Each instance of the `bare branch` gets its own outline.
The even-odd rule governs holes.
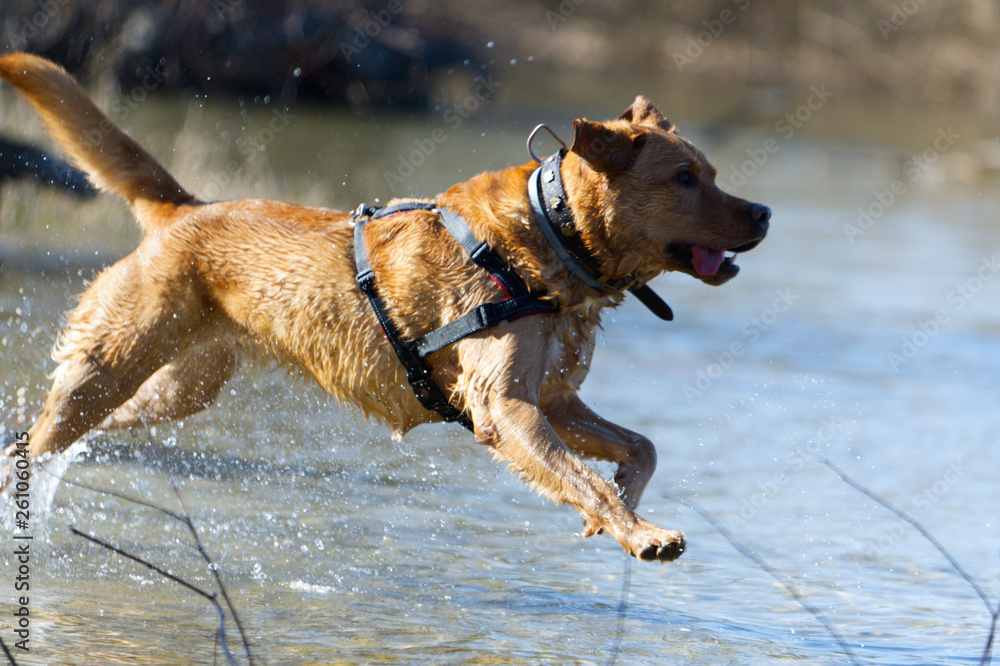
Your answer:
[[[142,565],[211,601],[215,601],[215,596],[206,592],[182,579],[170,573],[151,563],[103,541],[95,537],[79,531],[74,526],[70,526],[70,531],[74,534],[84,538],[96,544]]]
[[[2,647],[4,653],[7,658],[10,665],[13,666],[17,666],[17,663],[5,642],[3,640],[0,636],[0,647]]]
[[[184,517],[177,513],[148,501],[129,496],[121,493],[103,488],[96,487],[85,483],[73,480],[69,480],[64,477],[57,480],[72,486],[78,487],[96,493],[115,497],[121,500],[156,510],[180,522],[184,522]],[[37,467],[43,472],[55,478],[54,474],[43,467]]]
[[[216,566],[204,548],[196,529],[183,501],[179,488],[174,479],[161,454],[160,449],[152,434],[145,412],[141,412],[141,420],[147,437],[147,441],[157,460],[158,465],[165,475],[181,510],[181,514],[175,514],[159,507],[153,507],[178,519],[188,527],[198,551],[207,564],[213,576],[232,617],[237,626],[250,666],[254,663],[248,640],[240,618],[233,605]],[[88,354],[89,359],[99,371],[112,379],[118,387],[120,393],[126,400],[132,396],[118,377],[103,366],[96,358]]]
[[[1000,600],[998,600],[997,606],[992,615],[990,628],[985,646],[980,661],[981,666],[991,663],[993,644],[998,620],[998,616],[1000,616]]]
[[[762,558],[752,551],[741,542],[709,512],[690,500],[666,494],[667,498],[691,508],[716,529],[730,544],[737,551],[775,579],[792,597],[822,625],[835,641],[851,663],[858,664],[859,662],[845,641],[835,629],[820,610],[806,601],[785,578],[774,569],[765,563]]]
[[[959,574],[977,593],[990,613],[991,621],[986,644],[980,660],[980,665],[991,664],[991,653],[997,622],[1000,615],[1000,600],[995,607],[990,601],[985,592],[935,537],[915,519],[910,516],[873,491],[853,479],[828,459],[822,459],[822,463],[831,469],[846,483],[889,510],[902,519],[910,524],[936,548],[948,561]]]
[[[909,523],[935,547],[949,562],[952,566],[967,582],[976,592],[984,603],[990,614],[995,616],[996,612],[991,602],[984,591],[935,537],[928,532],[920,523],[903,511],[897,508],[888,501],[850,477],[831,461],[823,458],[822,463],[831,469],[845,482],[892,512],[905,521]]]
[[[237,666],[237,663],[231,654],[226,643],[224,628],[225,615],[214,594],[210,594],[186,581],[141,558],[92,536],[79,531],[71,525],[69,530],[74,534],[90,541],[100,546],[146,567],[155,572],[209,600],[220,616],[220,625],[219,629],[223,650],[230,664]]]
[[[618,611],[618,621],[610,655],[608,663],[609,666],[614,666],[618,658],[625,629],[625,622],[628,605],[631,575],[631,567],[632,559],[627,555],[623,557],[624,565],[621,598]]]

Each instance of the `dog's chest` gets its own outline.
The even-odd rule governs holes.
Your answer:
[[[559,316],[551,335],[541,393],[543,402],[548,398],[557,398],[577,391],[587,376],[592,361],[596,338],[596,331],[599,321],[595,315],[581,314],[574,316]]]

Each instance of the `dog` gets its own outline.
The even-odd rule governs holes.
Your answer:
[[[537,163],[483,173],[454,185],[421,207],[367,220],[360,237],[387,316],[405,343],[507,294],[442,225],[442,210],[454,211],[547,309],[508,318],[447,345],[425,357],[428,378],[483,445],[542,494],[581,512],[586,537],[606,531],[631,555],[647,561],[672,561],[685,550],[683,534],[656,526],[634,512],[657,464],[651,440],[599,417],[577,397],[591,362],[602,311],[620,305],[627,287],[639,288],[664,271],[684,272],[712,286],[736,277],[735,253],[753,249],[767,234],[771,210],[723,192],[715,184],[716,169],[648,99],[639,95],[618,119],[602,122],[575,120],[573,141],[554,173],[566,195],[552,205],[572,217],[579,245],[599,272],[599,283],[584,282],[541,231],[527,191]],[[212,403],[245,354],[262,355],[302,370],[336,398],[391,428],[397,439],[419,424],[443,420],[408,385],[408,376],[358,283],[355,233],[365,212],[349,213],[266,200],[203,202],[186,192],[164,168],[108,119],[64,69],[38,56],[16,53],[0,57],[0,76],[34,106],[50,135],[99,188],[125,198],[146,235],[133,252],[99,274],[72,308],[52,354],[58,365],[44,409],[31,426],[26,451],[13,445],[4,452],[8,482],[15,458],[57,454],[93,428],[123,428],[192,416]],[[605,480],[583,462],[584,457],[616,463],[613,481]]]

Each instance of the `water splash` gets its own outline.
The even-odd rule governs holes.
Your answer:
[[[43,456],[39,461],[32,463],[33,471],[30,481],[29,491],[31,523],[31,530],[35,538],[48,539],[48,518],[53,501],[62,479],[71,464],[82,458],[89,450],[87,443],[82,440],[75,443],[62,453],[55,456]],[[15,517],[13,491],[9,489],[0,499],[0,510],[2,523],[5,531],[13,532],[15,527],[14,523]]]

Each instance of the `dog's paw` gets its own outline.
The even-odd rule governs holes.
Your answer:
[[[661,529],[651,525],[647,528],[641,530],[630,538],[631,554],[641,560],[667,562],[675,560],[684,552],[686,546],[684,536],[678,532]]]
[[[582,535],[585,539],[595,535],[602,534],[604,530],[598,523],[596,520],[592,519],[583,518],[583,522],[584,530]]]

